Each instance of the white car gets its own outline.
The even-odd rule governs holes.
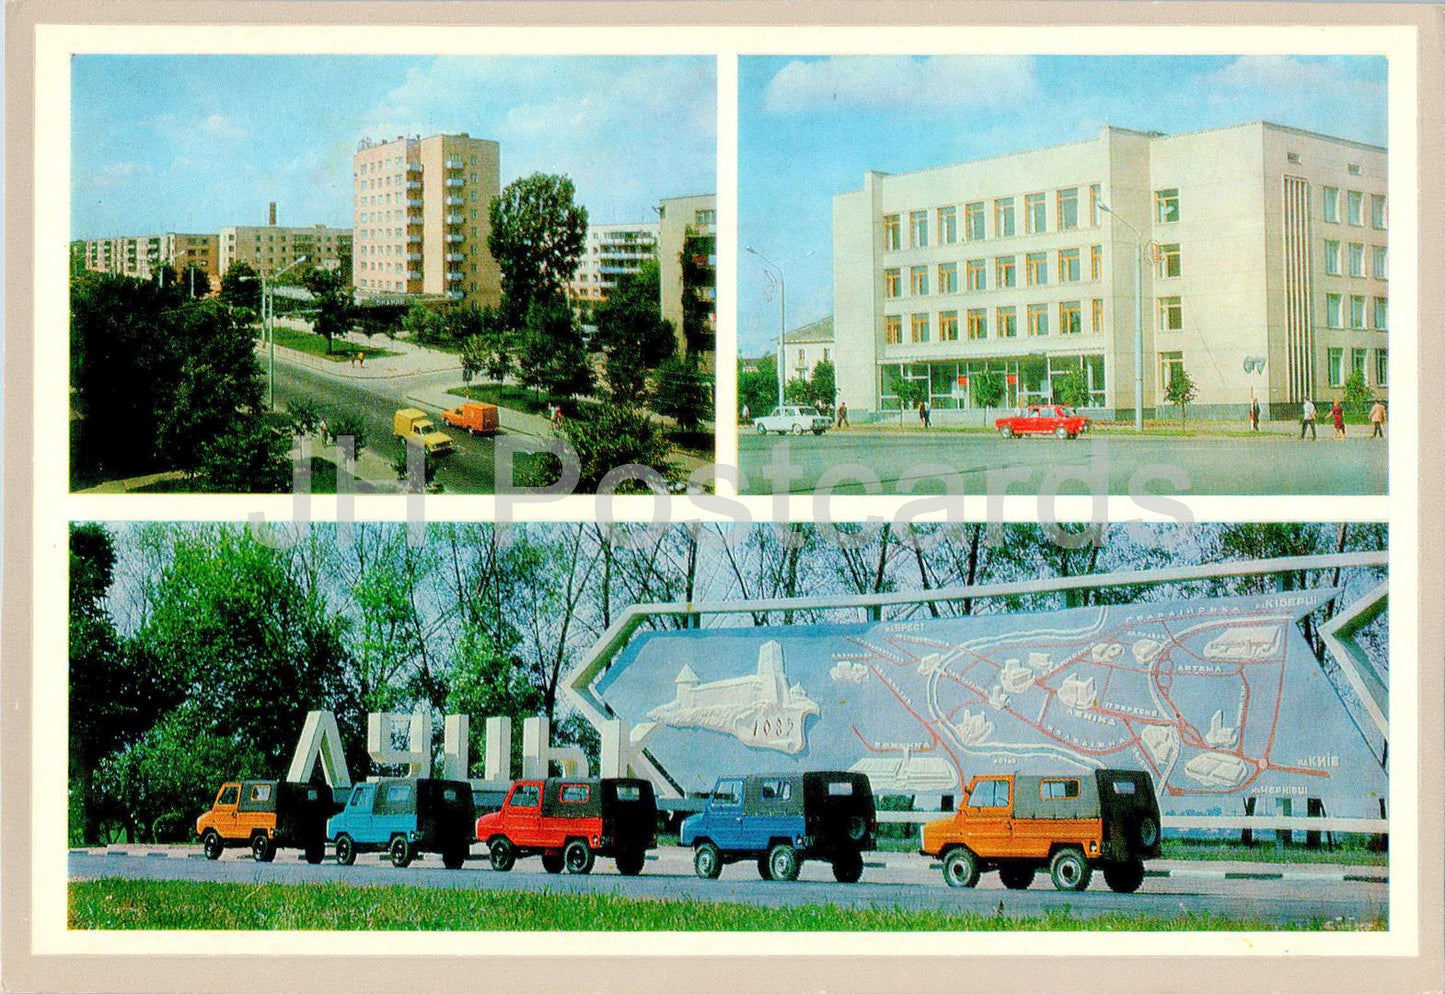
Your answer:
[[[808,430],[819,436],[832,425],[831,418],[818,414],[814,408],[803,406],[785,406],[777,408],[769,415],[754,419],[755,430],[760,434],[772,433],[800,435]]]

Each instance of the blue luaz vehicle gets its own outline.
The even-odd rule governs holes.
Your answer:
[[[354,785],[343,809],[327,823],[328,840],[335,844],[337,863],[351,866],[359,852],[389,852],[393,866],[406,867],[422,852],[440,853],[447,869],[460,869],[468,856],[473,838],[474,815],[472,789],[467,781],[388,778]]]
[[[863,869],[862,852],[876,848],[877,820],[873,795],[866,774],[851,772],[811,772],[802,774],[722,777],[716,782],[703,811],[686,819],[681,826],[680,843],[693,848],[695,872],[701,878],[716,879],[726,864],[754,858],[763,879],[795,881],[805,859],[830,862],[836,880],[849,883],[859,880]]]

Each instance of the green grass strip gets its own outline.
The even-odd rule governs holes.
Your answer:
[[[1162,916],[1112,912],[1086,918],[1075,916],[1067,906],[1043,915],[1025,917],[876,907],[855,910],[828,905],[772,907],[678,899],[647,900],[600,894],[568,894],[395,886],[375,887],[330,883],[298,885],[104,879],[69,884],[69,926],[76,929],[363,930],[609,931],[1169,931],[1275,931],[1286,926],[1203,913]],[[1384,922],[1310,922],[1287,928],[1384,928]]]
[[[276,345],[337,362],[348,361],[350,355],[363,352],[366,358],[373,359],[399,355],[395,351],[374,347],[357,345],[347,341],[334,340],[328,353],[326,338],[318,334],[278,325],[274,329]],[[261,333],[258,328],[256,337],[261,338]]]

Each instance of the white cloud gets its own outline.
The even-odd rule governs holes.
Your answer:
[[[152,172],[148,165],[127,160],[117,160],[108,163],[95,175],[90,180],[91,185],[98,190],[111,190],[137,182],[140,178]]]
[[[781,68],[770,81],[765,89],[765,109],[774,113],[801,113],[839,109],[919,108],[929,106],[968,106],[985,109],[1017,105],[1035,96],[1038,85],[1032,58],[1008,56],[934,56],[905,59],[891,56],[840,56],[817,61],[793,61]]]
[[[240,138],[247,137],[249,133],[246,129],[220,112],[215,112],[205,117],[199,124],[199,130],[209,136],[217,138]]]

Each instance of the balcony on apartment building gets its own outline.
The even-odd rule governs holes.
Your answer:
[[[424,201],[420,198],[413,198],[409,197],[406,201],[406,206],[409,208],[420,208],[424,206]]]
[[[409,252],[406,256],[407,261],[412,262],[418,262],[422,260],[422,254],[417,252]]]
[[[465,292],[459,289],[453,289],[447,291],[446,295],[449,299],[458,300],[465,298]]]
[[[465,237],[462,233],[448,233],[443,237],[446,242],[455,244],[464,241]]]
[[[460,213],[450,213],[444,216],[444,223],[448,225],[459,225],[464,223],[465,219],[464,215]]]
[[[461,253],[447,253],[444,257],[446,262],[461,262],[465,260],[466,256]]]
[[[465,199],[458,196],[447,196],[445,199],[445,206],[460,206],[465,203]]]
[[[423,241],[423,235],[421,231],[415,231],[407,233],[406,237],[406,243],[419,243]]]
[[[422,273],[415,271],[408,271],[406,275],[409,281],[422,280]]]
[[[444,180],[444,185],[449,188],[457,188],[462,187],[465,183],[465,179],[460,177],[456,177],[452,178],[448,178]]]
[[[459,282],[464,278],[464,274],[459,271],[448,271],[445,277],[448,282]]]
[[[444,163],[444,167],[449,170],[460,170],[466,167],[463,160],[459,159],[447,159]]]
[[[420,162],[408,161],[405,166],[405,171],[409,174],[414,173],[419,174],[423,172],[423,167]]]

